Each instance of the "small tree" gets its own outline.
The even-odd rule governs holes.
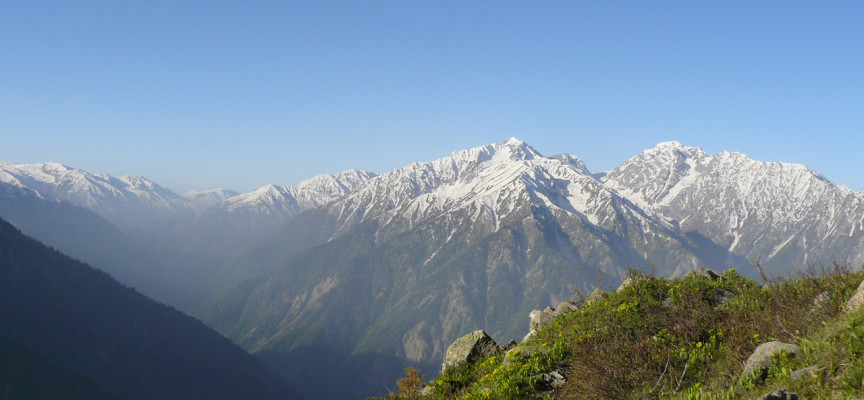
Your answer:
[[[394,398],[411,400],[420,398],[420,392],[423,386],[423,378],[413,367],[406,367],[405,376],[397,380],[397,385],[400,393],[391,393],[389,397]]]

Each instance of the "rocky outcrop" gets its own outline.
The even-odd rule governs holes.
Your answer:
[[[442,368],[442,372],[449,368],[457,367],[473,361],[479,358],[484,358],[500,354],[503,350],[484,330],[477,330],[458,339],[449,346],[446,352]]]
[[[779,389],[773,392],[762,396],[755,400],[798,400],[799,396],[795,393],[790,392],[785,389]]]
[[[529,313],[529,317],[530,321],[529,325],[532,332],[544,327],[550,326],[557,316],[577,311],[581,308],[577,303],[570,301],[562,301],[556,308],[548,307],[543,310],[534,310]]]
[[[683,278],[699,277],[703,277],[708,278],[712,280],[717,280],[722,277],[716,272],[710,269],[702,268],[698,268],[687,272]]]
[[[744,367],[743,372],[748,373],[757,368],[759,369],[755,373],[760,375],[766,369],[770,368],[774,362],[773,357],[782,351],[792,357],[798,354],[802,350],[799,346],[778,341],[774,341],[760,344],[747,360]]]
[[[842,310],[845,312],[856,310],[864,306],[864,280],[858,287],[855,293],[848,301]]]

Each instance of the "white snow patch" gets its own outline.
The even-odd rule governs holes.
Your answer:
[[[687,174],[684,177],[680,178],[678,182],[670,188],[665,196],[656,204],[659,206],[668,206],[681,192],[683,190],[693,185],[700,176],[695,171],[696,164],[692,158],[686,158],[685,163],[689,166]]]
[[[729,248],[730,253],[731,251],[732,253],[737,246],[741,237],[740,233],[738,232],[731,232],[734,238],[734,239],[732,243]]]
[[[770,259],[777,255],[779,252],[781,250],[789,243],[794,239],[796,235],[792,235],[786,240],[782,243],[774,248],[770,254],[769,253],[768,259]]]

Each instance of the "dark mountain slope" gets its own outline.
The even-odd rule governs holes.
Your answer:
[[[20,345],[7,336],[0,336],[0,399],[4,400],[23,399],[39,399],[43,400],[66,399],[88,399],[92,400],[115,399],[93,380],[67,369],[63,368]]]
[[[25,234],[62,252],[108,273],[120,281],[135,288],[150,297],[184,310],[191,309],[209,295],[209,289],[201,277],[208,275],[201,271],[211,264],[189,256],[160,253],[146,250],[131,240],[127,235],[104,218],[89,210],[70,203],[44,199],[34,191],[0,182],[0,217],[13,224]]]
[[[35,354],[36,371],[59,370],[61,374],[79,374],[99,386],[90,388],[97,394],[99,387],[109,395],[125,399],[287,399],[300,397],[259,361],[199,322],[119,284],[109,276],[26,237],[6,221],[0,219],[0,336],[4,337],[4,347],[19,355],[19,364],[33,359],[26,354]],[[35,382],[43,378],[46,384],[52,381],[53,372],[42,377],[30,376]],[[2,387],[0,393],[15,391],[14,387]],[[45,359],[56,365],[47,367]]]

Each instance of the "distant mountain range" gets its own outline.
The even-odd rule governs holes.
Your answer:
[[[771,273],[788,273],[809,263],[838,261],[860,264],[864,258],[864,194],[834,184],[803,165],[755,161],[740,153],[725,152],[714,155],[673,142],[658,144],[608,172],[595,173],[573,155],[543,156],[523,141],[511,140],[461,151],[434,161],[415,163],[381,175],[352,170],[336,175],[323,175],[290,187],[270,185],[239,195],[223,190],[180,196],[140,177],[109,178],[53,164],[22,165],[0,164],[0,213],[37,237],[41,234],[18,203],[66,204],[67,209],[42,218],[41,225],[66,224],[61,216],[73,211],[110,220],[130,248],[161,265],[129,276],[128,284],[147,283],[157,297],[166,275],[196,295],[173,302],[189,310],[207,300],[196,312],[202,319],[291,378],[303,381],[307,397],[330,398],[376,394],[409,362],[434,374],[447,344],[462,334],[480,328],[505,341],[527,332],[527,312],[573,297],[573,290],[591,291],[600,277],[605,288],[616,286],[630,267],[676,277],[695,267],[733,268],[755,277],[751,261],[757,260]],[[336,370],[366,383],[346,389],[315,380]],[[310,356],[326,350],[327,358]],[[124,216],[115,210],[135,210]]]

